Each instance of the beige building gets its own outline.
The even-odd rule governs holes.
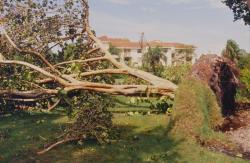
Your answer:
[[[191,45],[188,45],[180,43],[170,43],[159,41],[148,41],[144,43],[137,42],[133,41],[128,40],[130,39],[116,38],[111,38],[107,36],[103,36],[99,38],[103,43],[106,47],[108,50],[111,45],[116,48],[120,50],[120,55],[114,54],[116,58],[122,62],[131,62],[129,63],[135,66],[141,66],[142,64],[142,58],[144,53],[146,53],[149,47],[155,48],[156,47],[160,47],[166,57],[166,60],[162,60],[163,65],[171,66],[172,65],[177,65],[187,63],[194,63],[195,59],[195,46]]]

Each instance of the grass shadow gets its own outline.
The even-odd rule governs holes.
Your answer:
[[[43,155],[37,156],[36,152],[42,149],[44,144],[48,142],[53,142],[52,138],[55,138],[62,131],[61,126],[65,125],[68,121],[63,115],[53,114],[44,114],[26,115],[21,117],[17,116],[4,117],[0,119],[0,130],[9,129],[9,136],[4,141],[0,141],[0,162],[30,163],[35,162],[88,162],[101,162],[116,162],[169,162],[213,162],[213,160],[219,160],[216,162],[244,162],[240,159],[230,158],[230,157],[217,153],[211,152],[197,145],[188,143],[182,138],[173,137],[172,132],[172,128],[176,122],[169,120],[168,116],[162,115],[140,116],[123,116],[117,115],[113,118],[115,126],[111,144],[98,145],[96,141],[90,140],[81,144],[77,142],[65,144],[58,147]]]
[[[21,114],[17,114],[10,116],[5,117],[1,117],[0,122],[0,131],[8,131],[8,136],[4,139],[0,141],[0,161],[7,162],[14,162],[9,160],[17,159],[21,158],[27,155],[31,155],[40,147],[47,142],[54,138],[57,134],[61,132],[63,124],[60,121],[61,115],[53,114],[49,114],[39,113],[33,114],[23,113]]]
[[[132,125],[116,125],[114,128],[115,135],[110,144],[99,145],[94,141],[89,141],[85,142],[83,146],[69,144],[52,151],[37,159],[42,160],[46,160],[55,161],[62,160],[59,162],[109,162],[107,163],[114,162],[114,163],[121,162],[176,162],[181,157],[178,152],[176,147],[185,140],[177,140],[168,136],[171,129],[170,125],[167,127],[159,126],[137,132],[136,130],[138,126]],[[64,156],[64,158],[61,157]]]

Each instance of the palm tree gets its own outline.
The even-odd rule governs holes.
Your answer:
[[[153,48],[149,47],[148,51],[143,55],[143,60],[142,58],[143,65],[143,69],[145,69],[147,71],[151,72],[156,75],[159,76],[160,76],[162,71],[163,67],[161,60],[162,60],[166,61],[166,57],[163,52],[161,48],[159,47]]]
[[[113,55],[115,55],[120,56],[121,50],[111,44],[110,43],[108,51]]]

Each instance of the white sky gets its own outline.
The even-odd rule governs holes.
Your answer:
[[[218,0],[89,0],[90,4],[91,24],[93,28],[99,36],[104,35],[115,37],[122,37],[129,38],[133,40],[139,40],[141,31],[145,33],[146,39],[151,40],[160,40],[170,42],[178,42],[196,45],[198,54],[205,53],[215,53],[220,54],[228,39],[232,39],[238,42],[241,48],[245,49],[250,52],[250,27],[244,25],[242,21],[233,22],[233,15],[231,11]]]

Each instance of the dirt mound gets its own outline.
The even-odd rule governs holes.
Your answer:
[[[236,105],[237,110],[250,110],[250,102],[238,102]]]
[[[224,130],[231,140],[239,146],[243,152],[249,152],[250,154],[250,111],[248,110],[240,110],[242,111],[238,111],[235,116],[231,117],[231,122],[227,123],[229,124],[227,126],[225,122],[224,124],[225,126]],[[227,121],[226,119],[225,121]]]
[[[243,110],[239,109],[241,110],[236,111],[234,115],[226,117],[224,120],[223,124],[218,129],[223,132],[226,136],[229,142],[233,142],[234,146],[227,146],[226,144],[222,144],[219,142],[213,141],[212,143],[203,145],[205,147],[213,151],[223,153],[233,157],[239,157],[245,159],[250,160],[250,136],[249,138],[250,132],[250,111],[248,110]]]
[[[232,115],[235,111],[236,105],[235,100],[236,90],[239,85],[239,80],[237,79],[239,75],[239,72],[236,66],[233,62],[226,58],[220,57],[216,55],[204,55],[193,65],[191,73],[191,76],[202,81],[203,81],[208,84],[215,94],[217,98],[217,100],[222,109],[222,114],[225,116]]]

